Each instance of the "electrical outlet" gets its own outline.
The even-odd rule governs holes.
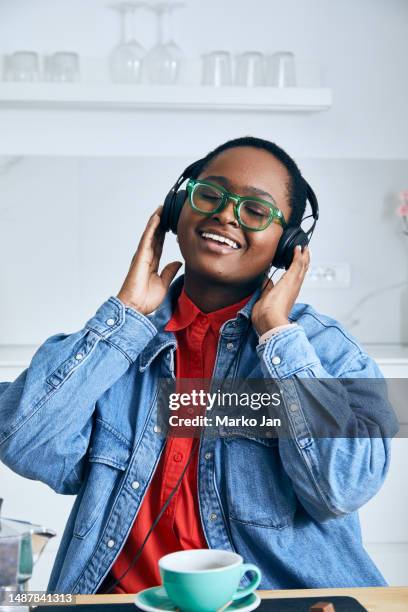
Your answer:
[[[348,262],[336,263],[328,263],[317,263],[310,266],[303,285],[308,288],[320,288],[324,289],[339,288],[346,288],[351,286],[351,267]]]

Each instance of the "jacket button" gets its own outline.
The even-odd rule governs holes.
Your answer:
[[[136,490],[137,489],[140,487],[140,483],[137,481],[133,481],[131,484],[132,489]]]
[[[217,518],[217,514],[215,513],[211,513],[210,515],[210,519],[211,521],[215,521]]]
[[[207,460],[211,459],[212,455],[212,453],[210,452],[206,452],[205,455],[205,459]]]
[[[116,319],[110,318],[106,320],[106,324],[109,326],[113,326],[115,324],[115,320]]]
[[[75,359],[79,361],[83,359],[83,354],[81,353],[79,353],[75,355]]]
[[[161,431],[161,427],[157,425],[155,425],[153,429],[154,433],[160,433]]]
[[[279,365],[281,362],[281,360],[279,356],[274,356],[272,359],[272,363],[275,365]]]
[[[232,342],[228,342],[226,346],[228,350],[232,350],[234,348],[234,344]]]
[[[298,405],[293,403],[289,407],[290,411],[295,412],[298,410]]]
[[[111,540],[108,540],[107,545],[109,548],[113,548],[115,544],[115,541],[113,539],[109,539]]]

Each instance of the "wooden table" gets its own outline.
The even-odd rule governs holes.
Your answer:
[[[372,587],[368,588],[309,589],[301,590],[278,590],[256,591],[261,598],[318,597],[324,600],[331,595],[350,596],[356,599],[370,612],[408,612],[408,587]],[[76,598],[76,604],[107,603],[133,603],[135,595],[81,595]]]

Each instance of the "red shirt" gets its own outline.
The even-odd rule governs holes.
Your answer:
[[[135,593],[146,588],[161,584],[158,561],[163,555],[183,549],[208,548],[202,528],[199,510],[197,487],[198,444],[196,443],[192,458],[181,483],[165,512],[147,541],[142,553],[137,562],[112,592],[117,593]],[[205,314],[190,300],[183,288],[172,317],[164,329],[175,332],[177,341],[176,360],[176,378],[206,378],[211,379],[217,350],[219,330],[224,322],[235,317],[237,312],[246,304],[250,296],[233,305]],[[101,591],[107,588],[125,572],[137,552],[154,520],[180,477],[189,457],[195,438],[168,437],[158,465],[141,505],[125,545],[102,586]]]

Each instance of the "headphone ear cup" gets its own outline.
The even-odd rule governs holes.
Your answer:
[[[173,205],[173,201],[175,197],[175,191],[173,187],[172,190],[166,195],[163,206],[163,210],[161,216],[160,223],[160,227],[166,232],[170,231],[171,227],[170,226],[170,222],[172,211]]]
[[[170,223],[170,229],[173,233],[177,235],[177,227],[182,208],[184,204],[185,200],[187,196],[187,190],[181,190],[177,192],[177,193],[174,199],[172,208],[171,212]]]
[[[304,246],[308,245],[308,238],[305,232],[300,227],[293,227],[285,230],[281,237],[276,250],[272,265],[277,268],[282,268],[287,270],[291,264],[293,259],[295,247],[299,245]]]
[[[186,190],[181,190],[177,192],[173,188],[167,195],[164,201],[161,217],[160,225],[165,232],[171,231],[176,234],[177,232],[177,224],[186,196]]]

